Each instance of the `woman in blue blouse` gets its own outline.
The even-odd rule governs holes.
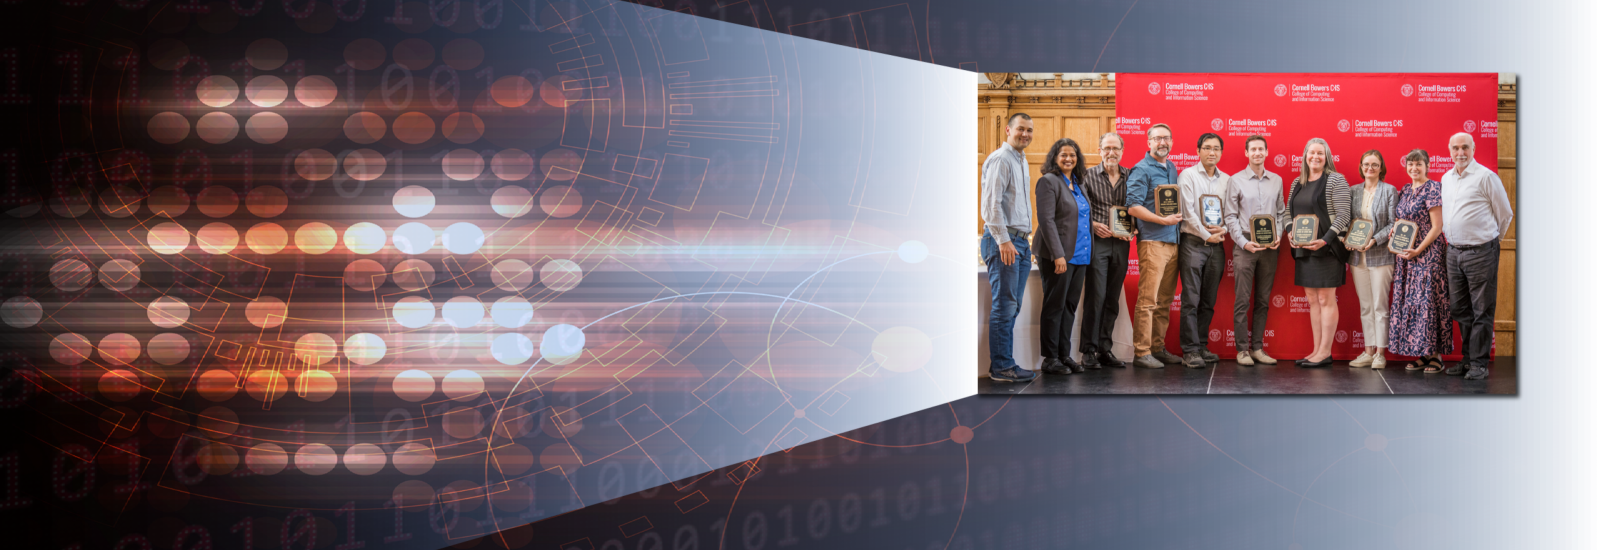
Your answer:
[[[1085,370],[1070,358],[1071,333],[1091,251],[1090,206],[1081,187],[1086,170],[1083,154],[1073,139],[1060,139],[1052,145],[1041,168],[1043,176],[1038,179],[1035,192],[1038,223],[1033,243],[1043,285],[1043,303],[1040,315],[1040,346],[1044,362],[1041,370],[1047,374],[1068,374]]]

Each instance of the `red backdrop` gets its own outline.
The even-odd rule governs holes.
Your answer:
[[[1118,73],[1116,90],[1117,132],[1127,141],[1123,164],[1130,167],[1146,154],[1145,130],[1152,124],[1165,123],[1171,128],[1175,143],[1169,158],[1181,170],[1198,163],[1196,140],[1207,131],[1223,136],[1225,148],[1218,168],[1230,174],[1247,169],[1244,140],[1253,133],[1267,137],[1269,150],[1266,168],[1283,178],[1285,197],[1300,168],[1300,156],[1308,139],[1319,136],[1327,141],[1334,156],[1334,168],[1353,184],[1362,180],[1357,167],[1361,153],[1377,148],[1384,156],[1388,170],[1387,181],[1398,186],[1410,182],[1400,161],[1411,149],[1422,148],[1431,155],[1430,178],[1437,180],[1452,166],[1447,146],[1450,135],[1464,131],[1474,135],[1477,162],[1497,170],[1497,75],[1493,73],[1430,74],[1339,74],[1297,73],[1247,74],[1167,73]],[[1293,283],[1294,265],[1287,246],[1283,246],[1275,279],[1265,341],[1267,351],[1280,359],[1298,359],[1309,353],[1313,344],[1305,292]],[[1335,359],[1353,359],[1364,347],[1358,299],[1347,274],[1347,283],[1337,291],[1340,315],[1333,351]],[[1230,238],[1226,267],[1209,333],[1210,349],[1230,358],[1235,351],[1233,328],[1234,282]],[[1136,250],[1130,257],[1130,271],[1124,287],[1130,305],[1137,303]],[[1179,350],[1177,296],[1170,307],[1173,318],[1166,339],[1170,350]]]

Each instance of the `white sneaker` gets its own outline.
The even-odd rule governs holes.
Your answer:
[[[1372,360],[1370,368],[1375,369],[1382,369],[1386,368],[1386,358],[1381,354],[1377,354]]]
[[[1254,350],[1250,353],[1256,362],[1263,365],[1276,365],[1277,360],[1265,354],[1264,350]]]
[[[1253,366],[1254,362],[1249,353],[1245,351],[1240,351],[1237,355],[1237,364],[1244,366]]]
[[[1372,355],[1364,351],[1363,353],[1349,363],[1349,367],[1356,368],[1368,367],[1373,361]]]

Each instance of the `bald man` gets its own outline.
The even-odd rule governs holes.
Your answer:
[[[1513,211],[1504,187],[1496,172],[1474,161],[1475,145],[1470,133],[1457,133],[1449,139],[1449,148],[1454,167],[1445,174],[1441,182],[1443,233],[1449,246],[1446,262],[1447,279],[1450,291],[1451,317],[1457,324],[1461,333],[1463,360],[1445,371],[1449,375],[1465,374],[1466,379],[1479,380],[1487,377],[1494,334],[1493,329],[1497,293],[1500,241],[1510,229]]]

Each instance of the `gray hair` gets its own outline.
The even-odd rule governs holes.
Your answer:
[[[1313,145],[1321,145],[1325,156],[1325,165],[1324,174],[1333,173],[1337,173],[1335,166],[1334,157],[1328,144],[1323,138],[1311,138],[1306,144],[1302,154],[1302,162],[1300,179],[1302,184],[1309,183],[1310,179],[1310,170],[1305,158],[1308,157],[1309,148]]]
[[[1463,136],[1467,138],[1467,144],[1475,150],[1475,142],[1472,135],[1466,132],[1459,132],[1452,135],[1450,139],[1452,142],[1457,137],[1461,137]]]
[[[1123,138],[1117,132],[1113,131],[1112,132],[1108,132],[1102,135],[1099,141],[1103,143],[1105,139],[1110,137],[1114,137],[1118,139],[1120,145],[1125,147],[1125,142]]]

